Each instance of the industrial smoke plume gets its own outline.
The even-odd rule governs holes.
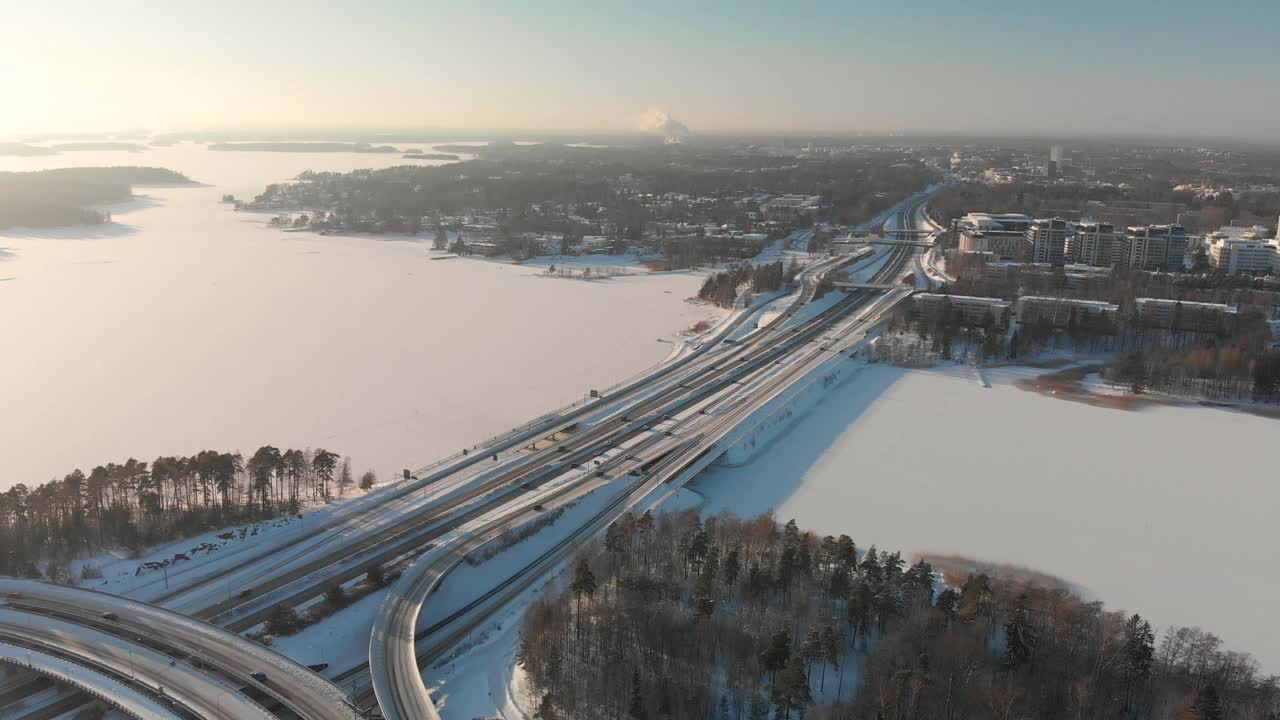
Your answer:
[[[666,143],[673,144],[682,142],[690,133],[689,128],[683,123],[661,110],[653,110],[648,112],[642,117],[641,126],[643,130],[662,134]]]

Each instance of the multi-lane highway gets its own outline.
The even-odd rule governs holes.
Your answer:
[[[711,365],[702,391],[685,385],[686,393],[666,406],[652,408],[666,418],[679,418],[676,432],[667,430],[646,447],[627,451],[634,468],[608,466],[603,473],[632,478],[607,506],[585,523],[581,533],[589,536],[656,489],[676,479],[694,463],[707,462],[726,449],[721,440],[791,384],[804,377],[845,346],[851,337],[878,321],[884,311],[907,293],[898,290],[869,317],[853,313],[872,303],[877,293],[866,290],[852,293],[821,314],[791,329],[783,322],[769,326],[753,340],[760,349],[739,348],[738,365],[713,354],[705,361]],[[483,524],[469,527],[419,559],[388,594],[377,614],[370,644],[370,671],[373,688],[384,717],[396,720],[438,717],[421,676],[420,664],[431,654],[418,652],[416,624],[423,603],[446,574],[473,550],[491,539],[530,520],[549,500],[540,497],[512,503]],[[887,285],[905,274],[914,277],[910,264],[918,253],[914,245],[895,246],[868,284]],[[530,565],[549,567],[573,550],[569,543],[561,543]],[[694,412],[681,418],[682,414],[708,400],[729,405],[717,413]],[[569,487],[557,501],[568,502],[596,488],[580,484]],[[908,204],[897,217],[904,228],[919,208]],[[820,267],[806,277],[806,285],[816,285],[831,267]],[[780,370],[773,365],[789,355],[787,366]],[[484,619],[476,616],[470,626]]]
[[[212,622],[226,631],[141,603],[108,603],[100,593],[89,603],[43,591],[21,590],[0,621],[4,636],[36,648],[50,639],[39,630],[21,631],[34,612],[67,631],[69,626],[112,637],[111,645],[156,624],[177,628],[160,657],[182,657],[205,672],[168,681],[205,685],[182,690],[185,712],[226,713],[199,704],[223,695],[209,690],[236,686],[244,717],[259,717],[264,704],[302,718],[351,717],[355,711],[345,693],[313,676],[295,676],[274,663],[289,661],[234,634],[257,627],[276,607],[301,605],[379,565],[419,558],[385,597],[370,642],[370,665],[342,669],[335,679],[377,699],[387,717],[435,717],[418,668],[538,578],[556,567],[576,546],[625,511],[678,485],[725,450],[756,412],[860,340],[908,290],[854,290],[816,313],[806,310],[826,278],[842,268],[878,265],[870,284],[891,288],[904,278],[920,281],[918,244],[870,248],[813,263],[802,273],[795,301],[772,320],[744,334],[762,308],[745,308],[704,342],[640,378],[604,392],[591,401],[543,417],[414,475],[414,479],[365,501],[298,536],[288,548],[251,550],[221,570],[177,578],[173,590],[143,586],[139,595]],[[470,551],[507,530],[595,491],[611,493],[605,507],[525,568],[495,582],[481,597],[439,624],[417,633],[417,619],[428,594]],[[885,229],[919,226],[926,195],[904,201]],[[140,673],[125,680],[149,696],[176,703],[159,676]],[[91,663],[103,660],[79,642],[61,652]]]
[[[95,591],[30,581],[0,578],[0,596],[10,608],[32,614],[77,624],[112,635],[125,641],[152,645],[176,659],[191,659],[202,667],[215,670],[241,687],[246,687],[290,710],[300,717],[321,720],[349,720],[357,711],[347,694],[320,676],[290,659],[236,633],[154,605]]]

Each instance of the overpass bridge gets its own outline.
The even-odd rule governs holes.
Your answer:
[[[866,282],[833,282],[833,287],[840,290],[860,290],[883,291],[889,291],[901,289],[908,287],[901,284]]]
[[[927,249],[933,247],[934,243],[928,240],[881,237],[870,237],[836,241],[851,246],[865,246],[878,245],[918,247]]]

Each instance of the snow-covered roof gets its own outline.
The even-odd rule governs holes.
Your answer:
[[[1052,297],[1034,296],[1024,296],[1019,299],[1019,303],[1026,302],[1042,302],[1058,304],[1064,304],[1110,311],[1118,310],[1118,305],[1109,303],[1102,301]]]
[[[1137,298],[1134,303],[1139,306],[1144,306],[1150,304],[1171,306],[1180,304],[1184,307],[1196,307],[1206,309],[1211,309],[1228,313],[1237,313],[1237,307],[1225,304],[1217,303],[1210,303],[1190,301],[1181,301],[1176,299],[1164,298]]]

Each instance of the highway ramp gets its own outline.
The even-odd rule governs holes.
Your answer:
[[[53,614],[77,624],[91,624],[109,629],[117,628],[127,634],[155,638],[167,646],[217,669],[244,686],[255,688],[307,720],[348,720],[354,716],[357,708],[346,693],[324,678],[292,660],[254,641],[211,624],[147,603],[101,592],[28,580],[0,579],[0,598],[12,607]]]
[[[238,687],[142,645],[90,628],[46,616],[0,607],[0,640],[74,660],[76,664],[111,673],[121,680],[154,697],[165,697],[197,716],[211,720],[272,720],[276,717],[240,692]]]

